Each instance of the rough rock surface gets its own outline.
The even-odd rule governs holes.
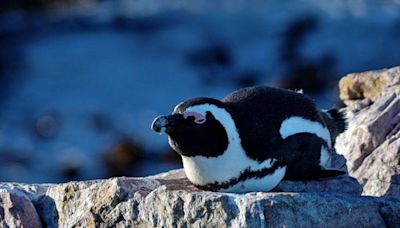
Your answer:
[[[385,195],[400,198],[400,66],[386,70],[374,71],[361,73],[351,74],[342,78],[339,84],[340,90],[340,97],[347,106],[345,110],[347,113],[349,121],[349,127],[347,131],[338,137],[336,145],[337,152],[342,154],[346,157],[349,174],[357,179],[363,187],[363,195],[381,196]]]
[[[199,190],[189,183],[184,174],[183,170],[175,170],[160,175],[142,178],[131,178],[123,177],[81,182],[73,182],[56,185],[39,185],[35,186],[3,183],[0,187],[6,193],[18,191],[18,195],[25,201],[20,202],[18,207],[28,210],[18,219],[28,227],[37,227],[41,224],[48,227],[70,227],[74,226],[83,227],[124,227],[128,226],[141,227],[181,227],[185,226],[216,227],[224,226],[237,227],[259,227],[267,225],[276,226],[348,226],[353,225],[381,227],[387,225],[395,227],[400,225],[400,200],[395,199],[389,200],[358,196],[361,191],[355,180],[349,177],[334,178],[329,180],[296,183],[290,182],[281,183],[276,192],[266,193],[259,192],[244,194],[233,194],[209,192]],[[6,220],[3,215],[0,220],[9,224],[14,222],[18,224],[17,216],[6,215]],[[3,201],[3,208],[10,207]],[[41,219],[38,219],[35,208]]]
[[[17,189],[9,188],[0,188],[0,227],[40,227],[41,223],[39,215],[38,215],[34,206],[28,196],[21,191]]]
[[[400,227],[400,202],[398,185],[399,169],[399,83],[400,67],[391,70],[348,75],[341,82],[341,97],[348,106],[345,108],[349,116],[350,127],[338,140],[338,149],[348,160],[347,164],[350,174],[355,176],[357,180],[348,176],[303,182],[283,181],[270,193],[258,192],[243,194],[221,193],[202,191],[190,184],[182,170],[175,170],[154,176],[139,178],[120,177],[116,178],[60,184],[40,184],[32,185],[13,183],[0,183],[0,226],[5,227],[125,227],[129,226],[138,227],[261,227],[265,226],[282,227]],[[340,168],[344,167],[339,157],[336,166]],[[360,196],[361,192],[365,195],[374,195],[383,197]]]

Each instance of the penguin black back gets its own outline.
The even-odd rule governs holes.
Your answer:
[[[261,161],[275,153],[275,147],[280,145],[282,141],[280,131],[281,125],[284,120],[294,116],[302,117],[308,120],[318,122],[326,126],[313,101],[303,94],[292,91],[269,87],[259,86],[257,87],[251,87],[239,90],[228,95],[222,100],[235,121],[238,130],[242,140],[242,145],[250,158]]]

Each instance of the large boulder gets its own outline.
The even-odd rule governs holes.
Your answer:
[[[349,119],[349,129],[338,138],[337,150],[346,157],[350,174],[358,179],[347,176],[311,181],[283,181],[271,192],[255,192],[244,194],[220,193],[199,190],[188,181],[183,170],[175,170],[157,175],[142,178],[126,177],[58,184],[36,184],[0,183],[0,225],[6,227],[131,227],[225,227],[351,227],[400,227],[400,202],[398,185],[399,169],[399,77],[400,67],[383,71],[354,74],[345,77],[340,83],[342,98],[347,105],[346,109]],[[338,161],[335,166],[341,168],[345,167],[341,158],[337,155]],[[362,196],[361,194],[379,196]]]
[[[339,83],[340,91],[340,97],[347,106],[344,110],[347,113],[349,125],[347,130],[337,138],[336,147],[337,152],[342,154],[346,157],[349,174],[357,179],[362,186],[364,195],[400,197],[400,67],[385,70],[351,74],[342,78]]]

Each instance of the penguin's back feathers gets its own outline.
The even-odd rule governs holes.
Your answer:
[[[276,88],[260,86],[241,89],[234,92],[225,97],[222,101],[225,105],[227,110],[231,113],[232,117],[235,121],[237,129],[241,137],[242,145],[249,157],[256,160],[260,161],[264,160],[274,152],[274,147],[279,146],[283,139],[280,133],[281,128],[284,121],[294,117],[299,119],[303,119],[305,124],[300,126],[294,131],[303,132],[308,132],[309,127],[304,125],[310,122],[314,122],[320,125],[322,128],[325,127],[325,123],[316,107],[314,102],[306,96],[300,93]]]

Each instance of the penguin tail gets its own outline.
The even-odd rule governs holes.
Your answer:
[[[347,129],[347,122],[344,111],[341,111],[335,108],[333,108],[333,109],[321,111],[321,114],[324,120],[327,125],[329,130],[334,136],[333,141],[336,136],[343,132]]]
[[[327,111],[332,119],[333,120],[337,135],[343,132],[347,129],[347,123],[344,111],[341,111],[335,108],[334,108]]]

